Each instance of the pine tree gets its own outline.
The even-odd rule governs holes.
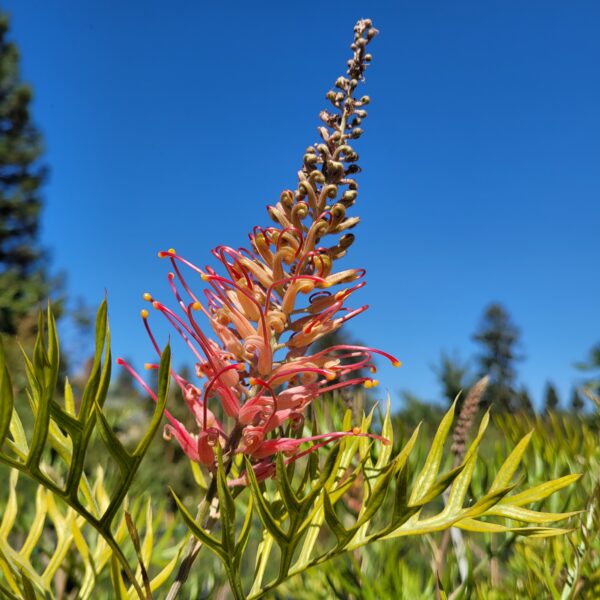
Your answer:
[[[478,330],[472,338],[481,346],[481,352],[477,358],[480,369],[480,376],[489,375],[490,383],[483,399],[482,405],[486,407],[493,403],[497,409],[511,411],[528,410],[522,395],[516,391],[516,377],[515,362],[521,359],[517,352],[520,335],[520,331],[512,321],[506,309],[499,304],[493,303],[485,311]]]
[[[544,404],[546,412],[551,412],[556,411],[560,403],[559,397],[557,391],[555,387],[552,383],[548,382],[546,386],[545,397]]]
[[[16,333],[20,323],[49,294],[50,285],[46,274],[44,255],[38,244],[37,236],[41,206],[40,189],[47,172],[40,161],[43,149],[41,135],[31,121],[30,110],[32,91],[30,87],[21,81],[19,73],[19,52],[15,44],[9,38],[9,21],[7,16],[0,14],[0,332],[11,334]]]
[[[583,409],[585,404],[583,399],[580,394],[577,388],[573,388],[571,396],[571,400],[570,403],[572,411],[577,414],[581,413]]]

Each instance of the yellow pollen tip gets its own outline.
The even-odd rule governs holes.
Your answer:
[[[203,281],[207,281],[209,280],[209,276],[206,274],[201,274],[201,278]]]
[[[372,383],[373,387],[377,387],[379,385],[379,381],[376,379],[374,379]]]
[[[201,306],[200,302],[194,302],[192,305],[192,309],[196,311],[197,311],[201,310]]]
[[[374,386],[372,380],[366,380],[363,384],[364,387],[368,389],[369,389]]]
[[[240,363],[236,365],[236,369],[239,371],[244,371],[245,369],[245,364],[241,363]]]
[[[392,363],[392,366],[397,368],[402,366],[402,362],[397,360]]]
[[[153,366],[151,363],[145,363],[144,365],[144,369],[147,370],[152,370]]]
[[[359,435],[361,433],[361,429],[358,427],[353,427],[352,430],[352,434],[355,435]]]
[[[168,253],[171,254],[176,254],[176,252],[174,248],[169,248]]]
[[[152,297],[151,294],[146,292],[146,293],[143,294],[143,299],[146,301],[152,301]]]
[[[375,368],[374,366],[370,368],[370,372],[374,374],[375,373],[377,372],[376,366]]]
[[[142,318],[144,319],[148,318],[149,312],[148,314],[148,310],[144,309],[143,308],[140,312]]]
[[[326,377],[327,380],[331,381],[335,379],[336,377],[335,373],[327,373],[325,377]]]

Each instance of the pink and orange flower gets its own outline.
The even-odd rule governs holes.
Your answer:
[[[363,269],[334,270],[334,261],[344,255],[354,238],[345,232],[359,221],[356,217],[346,218],[346,209],[356,202],[357,183],[348,176],[357,171],[355,154],[348,142],[363,133],[356,126],[367,115],[362,108],[369,98],[353,99],[353,92],[368,62],[365,48],[375,31],[366,20],[355,34],[354,55],[348,71],[349,79],[341,78],[335,84],[341,91],[327,94],[339,115],[324,112],[321,116],[327,126],[319,129],[323,142],[307,149],[296,192],[284,190],[277,205],[266,207],[276,226],[253,228],[249,249],[220,246],[211,252],[220,264],[219,272],[208,266],[200,268],[171,249],[158,253],[172,264],[168,280],[179,309],[174,311],[148,293],[143,298],[162,314],[189,347],[195,359],[197,381],[192,383],[173,371],[172,376],[195,420],[197,430],[191,433],[168,411],[164,437],[175,438],[190,459],[214,470],[215,458],[214,448],[218,443],[225,452],[241,453],[251,458],[257,478],[273,475],[275,453],[282,452],[292,461],[330,442],[348,436],[367,436],[387,440],[356,429],[303,437],[282,437],[284,429],[302,431],[306,408],[328,392],[353,385],[376,386],[378,380],[360,375],[366,368],[374,372],[373,355],[381,355],[398,367],[401,362],[383,351],[356,345],[337,345],[311,353],[313,343],[367,309],[366,305],[352,310],[345,305],[352,294],[365,286]],[[148,322],[148,311],[144,309],[141,316],[156,353],[161,351]],[[323,248],[321,241],[327,234],[342,234],[335,245]],[[195,293],[189,274],[205,284],[202,295]],[[119,360],[156,400],[156,396],[125,361]],[[209,337],[199,323],[199,315],[209,323],[213,335]],[[313,442],[311,447],[302,451],[302,444]],[[220,422],[214,413],[225,415]]]

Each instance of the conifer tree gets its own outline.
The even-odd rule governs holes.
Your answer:
[[[556,411],[558,407],[560,402],[557,390],[553,384],[549,382],[546,386],[545,397],[544,404],[546,412],[551,412]]]
[[[0,13],[0,332],[14,334],[25,316],[31,313],[48,294],[50,286],[46,273],[44,255],[37,238],[41,206],[40,189],[45,178],[46,171],[40,160],[43,150],[41,134],[31,121],[30,108],[32,93],[31,87],[21,81],[19,70],[19,51],[9,35],[9,18]]]
[[[480,370],[480,376],[490,375],[490,383],[482,401],[484,408],[492,404],[499,410],[516,411],[530,409],[525,404],[524,398],[516,391],[516,375],[515,362],[521,359],[518,352],[520,332],[517,326],[513,323],[509,314],[505,308],[497,303],[492,303],[485,311],[478,330],[472,338],[480,345],[481,351],[477,358]]]
[[[583,409],[585,404],[583,399],[580,394],[577,388],[573,388],[571,396],[571,401],[570,403],[572,411],[577,414],[581,413]]]

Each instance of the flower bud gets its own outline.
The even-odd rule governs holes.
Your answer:
[[[347,79],[343,77],[340,77],[336,80],[335,85],[336,87],[340,89],[345,89],[348,83],[348,81]]]

